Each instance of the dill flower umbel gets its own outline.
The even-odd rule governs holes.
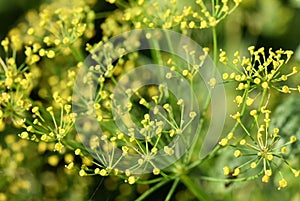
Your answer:
[[[91,7],[95,2],[91,1],[85,1],[79,0],[71,1],[54,1],[51,3],[42,5],[39,11],[29,11],[26,16],[26,21],[21,23],[10,31],[9,35],[19,38],[20,44],[25,46],[27,51],[28,56],[31,55],[34,57],[46,57],[51,59],[55,56],[57,52],[62,52],[65,54],[70,54],[74,48],[82,45],[82,41],[80,39],[85,37],[90,39],[94,34],[94,22],[95,14]]]
[[[31,92],[36,83],[36,82],[39,77],[39,70],[33,66],[29,66],[24,62],[20,64],[19,58],[17,53],[21,53],[17,49],[18,38],[14,37],[7,37],[1,41],[1,45],[6,53],[6,56],[2,58],[0,56],[0,74],[1,78],[0,83],[0,130],[4,130],[5,123],[13,122],[16,127],[20,127],[24,123],[25,111],[31,107],[31,102],[29,98]],[[27,57],[30,60],[34,58]],[[39,59],[37,57],[36,63]]]
[[[201,0],[187,2],[183,7],[181,2],[177,0],[167,1],[148,2],[148,1],[141,0],[136,2],[131,2],[129,5],[125,4],[121,4],[126,8],[122,16],[123,21],[126,22],[130,21],[134,23],[134,28],[140,29],[141,28],[151,28],[174,29],[178,30],[186,34],[188,29],[202,29],[212,27],[214,27],[228,15],[234,11],[238,7],[241,2],[240,0],[226,1],[222,1],[215,5],[208,5],[205,1]],[[108,1],[111,3],[115,3],[118,5],[119,1]]]
[[[240,137],[226,138],[229,141],[225,144],[221,142],[225,140],[224,139],[219,143],[223,146],[230,146],[235,149],[234,153],[234,157],[237,158],[247,159],[246,162],[236,167],[240,170],[238,174],[234,174],[236,176],[242,173],[246,174],[250,174],[263,175],[262,182],[269,182],[270,178],[281,163],[286,164],[286,165],[296,177],[298,176],[300,171],[295,169],[290,165],[289,165],[287,157],[286,158],[287,148],[292,144],[297,142],[296,137],[292,135],[288,141],[281,140],[280,131],[277,127],[271,130],[268,122],[270,121],[269,116],[270,111],[266,109],[262,111],[262,115],[264,115],[264,124],[259,124],[256,114],[252,116],[254,120],[256,126],[256,132],[253,132],[253,129],[249,131],[241,121],[240,124],[244,131],[242,139]],[[227,166],[226,172],[224,168],[224,175],[229,175],[228,167]],[[255,173],[251,170],[254,169],[259,170]],[[280,186],[283,187],[284,185]]]
[[[298,67],[293,67],[291,71],[286,75],[284,69],[292,56],[293,52],[289,50],[285,50],[285,51],[281,49],[274,51],[270,48],[267,52],[263,47],[256,50],[254,46],[250,46],[248,50],[250,54],[250,57],[241,57],[239,51],[235,52],[233,61],[230,64],[225,51],[221,50],[219,57],[219,61],[235,70],[232,74],[226,73],[223,74],[223,80],[229,82],[234,81],[238,83],[237,90],[254,89],[254,88],[265,89],[274,89],[283,93],[289,93],[292,91],[298,91],[298,87],[290,87],[283,83],[287,81],[289,77],[290,77],[298,73]]]
[[[288,150],[292,148],[291,144],[297,143],[297,138],[293,133],[289,133],[290,138],[287,139],[280,135],[280,129],[276,127],[271,129],[271,117],[272,113],[270,103],[274,94],[272,91],[275,90],[284,94],[288,94],[294,91],[298,92],[297,88],[290,87],[285,83],[289,77],[298,73],[298,68],[294,66],[290,73],[285,74],[284,68],[294,52],[288,50],[286,51],[280,49],[274,52],[270,49],[266,53],[263,47],[257,50],[252,46],[248,48],[251,57],[241,57],[239,52],[235,52],[232,63],[229,62],[225,51],[221,50],[219,61],[237,71],[223,74],[223,78],[224,82],[233,82],[237,85],[236,91],[242,91],[243,95],[237,95],[234,100],[238,107],[238,111],[231,116],[236,122],[227,138],[223,138],[218,144],[222,147],[232,147],[234,150],[233,156],[245,162],[233,169],[232,176],[237,176],[241,174],[245,174],[249,177],[255,178],[263,175],[261,179],[265,183],[269,182],[272,176],[281,164],[285,164],[296,177],[299,175],[299,170],[294,169],[288,162]],[[278,190],[287,186],[287,182],[282,176],[282,180],[280,180]],[[224,169],[224,174],[227,175],[231,174],[231,171],[227,165]]]
[[[40,142],[40,141],[45,142],[55,142],[53,149],[53,151],[63,152],[64,145],[62,142],[67,135],[73,131],[73,127],[75,120],[76,116],[77,115],[71,112],[71,105],[64,102],[60,96],[56,92],[53,96],[54,102],[59,105],[57,114],[53,113],[58,109],[51,106],[47,107],[45,111],[40,111],[40,106],[35,106],[31,108],[32,118],[33,118],[31,122],[27,122],[22,125],[27,130],[20,133],[19,136],[23,139],[29,139],[33,141]]]

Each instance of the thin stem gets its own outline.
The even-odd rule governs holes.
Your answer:
[[[159,182],[163,180],[165,178],[160,177],[155,179],[149,180],[138,180],[137,183],[140,184],[150,184]]]
[[[261,171],[255,175],[248,177],[239,178],[235,179],[223,179],[210,177],[204,176],[199,176],[199,179],[206,180],[206,181],[219,182],[240,182],[254,180],[261,176],[264,172],[264,170]]]
[[[216,27],[212,27],[213,37],[213,50],[214,64],[216,67],[218,60],[217,61],[218,55],[218,49],[217,38],[217,34]],[[194,153],[195,150],[199,151],[196,149],[199,139],[200,141],[200,133],[203,127],[203,126],[205,119],[203,118],[201,118],[199,124],[199,130],[196,136],[197,136],[197,138],[193,144],[191,148],[191,151],[188,157],[188,163],[191,159],[192,153]],[[203,116],[204,117],[209,105],[210,101],[210,96],[208,96],[206,100],[206,101],[203,112],[201,116]],[[214,0],[212,0],[213,10],[214,12]],[[202,147],[201,145],[200,147]]]
[[[143,200],[151,194],[162,186],[169,182],[171,180],[165,179],[163,180],[159,183],[152,187],[144,193],[138,198],[134,201],[141,201]]]
[[[210,96],[207,96],[204,108],[203,107],[203,111],[200,117],[199,125],[198,128],[198,132],[196,134],[196,138],[190,149],[190,150],[187,155],[186,161],[185,162],[189,163],[191,161],[193,153],[199,153],[200,155],[200,151],[202,146],[200,142],[201,138],[201,136],[200,134],[203,128],[205,120],[206,113],[209,107],[210,100]]]
[[[169,201],[171,198],[180,180],[178,177],[177,180],[176,178],[166,198],[165,201]]]
[[[115,3],[118,7],[123,8],[128,8],[129,7],[128,3],[123,0],[117,0]]]
[[[190,164],[187,169],[190,170],[198,166],[204,161],[210,159],[215,156],[215,155],[219,150],[221,148],[218,144],[211,152],[202,159],[200,160],[198,160]]]
[[[213,58],[215,66],[217,66],[218,58],[218,49],[217,36],[217,32],[216,27],[212,27],[213,41],[213,57],[215,58]]]
[[[8,70],[6,65],[1,57],[0,58],[0,63],[2,66],[5,72],[6,71]]]
[[[163,61],[161,55],[159,51],[160,47],[159,48],[159,44],[155,39],[150,41],[151,49],[151,53],[154,60],[157,64],[162,65],[163,65]]]
[[[71,45],[69,47],[73,55],[77,61],[84,61],[84,57]]]
[[[95,14],[95,19],[102,19],[107,17],[111,14],[113,13],[111,11],[107,11],[105,12],[100,12]]]
[[[197,200],[206,201],[212,201],[204,191],[202,188],[196,185],[195,184],[195,183],[190,177],[186,175],[182,175],[180,179],[183,184],[184,182],[184,185],[199,199]]]

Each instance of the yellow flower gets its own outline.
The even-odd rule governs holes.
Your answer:
[[[279,185],[278,190],[279,190],[286,187],[287,185],[287,181],[283,178],[279,181]]]
[[[229,175],[230,171],[230,168],[227,166],[226,165],[223,169],[223,172],[225,176]]]
[[[257,163],[256,162],[252,162],[250,166],[252,169],[257,167]]]
[[[288,86],[287,85],[283,85],[285,86],[282,86],[282,92],[285,93],[291,93],[291,92]]]
[[[234,153],[234,156],[237,158],[241,156],[241,151],[240,150],[236,150]]]
[[[79,172],[79,175],[82,176],[86,176],[88,174],[84,171],[86,170],[81,169]]]
[[[231,175],[236,176],[238,176],[240,173],[241,172],[239,168],[235,168],[233,174]]]
[[[215,78],[211,78],[209,82],[207,83],[212,87],[213,87],[217,84],[217,80]]]
[[[156,175],[158,175],[160,173],[160,169],[156,168],[153,169],[153,174]]]
[[[107,171],[105,169],[101,169],[99,173],[101,176],[107,176]]]
[[[218,143],[222,146],[226,146],[228,143],[228,139],[224,138]]]
[[[246,144],[246,140],[244,139],[243,138],[240,142],[240,145],[245,145]]]
[[[243,101],[243,97],[239,95],[237,97],[236,95],[235,101],[239,106]]]
[[[267,183],[269,182],[270,177],[268,175],[264,175],[262,178],[262,182]]]
[[[291,136],[290,139],[290,143],[294,143],[296,140],[297,142],[297,140],[296,136]]]
[[[133,184],[137,181],[136,180],[134,176],[130,176],[128,179],[128,183],[132,185]]]

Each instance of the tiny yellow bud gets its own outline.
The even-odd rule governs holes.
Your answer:
[[[267,183],[269,182],[269,179],[270,177],[266,175],[265,174],[262,178],[262,182]]]
[[[286,154],[288,150],[287,147],[282,147],[281,149],[281,153],[285,154],[285,152]]]
[[[27,139],[29,135],[28,134],[27,132],[22,132],[20,135],[21,138],[23,139]]]
[[[79,175],[82,176],[86,176],[87,175],[85,171],[82,169],[79,171]]]
[[[252,169],[257,167],[257,163],[256,162],[252,162],[250,166]]]
[[[237,97],[236,95],[235,101],[239,106],[243,101],[243,97],[239,95]]]
[[[288,86],[287,85],[283,85],[285,86],[282,86],[282,92],[285,93],[291,93],[291,92]]]
[[[246,144],[246,140],[244,139],[243,138],[240,142],[240,145],[245,145]]]
[[[263,89],[267,89],[268,87],[268,82],[263,82],[261,85]]]
[[[229,140],[234,138],[234,134],[232,132],[227,135],[227,139]]]
[[[228,143],[228,139],[224,138],[218,143],[222,146],[226,146]]]
[[[56,151],[61,152],[64,146],[61,142],[57,142],[59,143],[56,143],[54,147],[54,151]]]
[[[222,76],[223,80],[225,80],[229,78],[229,74],[228,73],[224,73]]]
[[[268,154],[267,157],[267,158],[269,161],[273,160],[274,156],[272,154]]]
[[[238,176],[240,173],[241,172],[239,168],[235,168],[233,174],[231,175],[236,176]]]
[[[158,150],[157,147],[153,147],[151,150],[152,153],[157,153]]]
[[[258,85],[259,83],[260,85],[261,80],[259,78],[255,78],[254,81],[254,83]]]
[[[107,171],[105,169],[101,169],[99,173],[101,176],[107,176]]]
[[[237,158],[241,156],[241,151],[240,150],[236,150],[234,153],[234,156]]]
[[[80,155],[81,153],[81,151],[78,147],[75,151],[75,155]]]
[[[55,52],[52,50],[50,50],[46,52],[47,57],[50,58],[50,59],[55,57]]]
[[[160,173],[160,169],[156,168],[153,169],[153,174],[156,175],[158,175]]]
[[[237,114],[231,115],[232,118],[236,120],[240,120],[240,116],[241,116],[239,112],[235,113]]]
[[[74,163],[72,162],[67,165],[65,167],[70,170],[74,167]]]
[[[197,115],[196,112],[190,112],[189,117],[192,119],[194,119],[196,116]]]
[[[291,136],[290,139],[290,143],[294,143],[296,140],[297,142],[297,140],[296,136]]]
[[[133,184],[134,184],[136,180],[134,176],[130,176],[128,179],[128,183],[132,185]]]
[[[266,170],[265,175],[269,176],[269,178],[272,174],[272,170],[268,169],[270,170]]]
[[[211,78],[208,83],[211,87],[213,87],[217,84],[217,80],[215,78]]]
[[[225,176],[229,175],[230,171],[230,168],[227,166],[226,165],[223,169],[223,172]]]
[[[256,116],[257,114],[257,110],[251,110],[250,113],[251,116]]]
[[[188,74],[188,70],[183,70],[182,73],[183,76],[187,76]]]
[[[282,75],[281,78],[284,82],[285,81],[289,78],[285,75]]]
[[[278,190],[279,190],[286,187],[287,185],[287,181],[283,178],[279,181],[279,185]]]
[[[255,100],[249,97],[247,97],[246,104],[247,106],[251,106],[253,103],[254,101]]]

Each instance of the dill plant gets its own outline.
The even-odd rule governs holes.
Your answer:
[[[287,168],[296,178],[300,174],[299,167],[290,161],[297,138],[294,134],[281,137],[281,128],[272,126],[272,98],[278,96],[287,96],[300,90],[300,85],[290,86],[289,78],[298,74],[298,68],[294,67],[287,73],[288,63],[293,55],[292,51],[279,49],[275,50],[250,46],[248,56],[242,56],[236,51],[232,60],[227,57],[226,51],[219,49],[217,30],[219,24],[241,4],[242,0],[202,1],[139,1],[106,0],[119,8],[109,13],[97,13],[92,10],[96,1],[75,1],[57,1],[41,6],[40,11],[30,11],[26,16],[26,20],[11,30],[7,37],[1,42],[5,55],[0,61],[1,68],[0,129],[4,133],[7,125],[13,124],[20,138],[36,142],[41,149],[49,144],[50,149],[65,157],[66,169],[77,171],[80,176],[107,177],[113,175],[120,178],[130,185],[144,185],[148,188],[135,200],[142,201],[170,182],[170,188],[164,197],[166,201],[172,199],[179,185],[184,184],[198,200],[213,200],[198,181],[223,182],[237,182],[253,180],[259,178],[265,183],[270,182],[275,174],[281,175],[276,181],[278,190],[287,187],[288,183],[281,169]],[[238,94],[233,101],[236,105],[236,112],[230,115],[234,122],[231,129],[225,132],[226,137],[220,138],[225,120],[225,97],[224,84],[234,84]],[[235,161],[234,165],[228,164],[222,169],[224,174],[209,176],[201,166],[209,160],[217,160],[222,154],[232,153]],[[200,46],[189,37],[190,31],[202,31],[202,29],[212,29],[212,49]],[[102,37],[98,42],[89,45],[88,41],[95,35],[95,20],[104,17]],[[50,165],[56,166],[61,160],[55,156],[47,160]],[[32,97],[32,90],[36,90],[37,97]],[[194,178],[194,173],[200,170],[201,174]],[[216,110],[217,105],[223,108]]]

